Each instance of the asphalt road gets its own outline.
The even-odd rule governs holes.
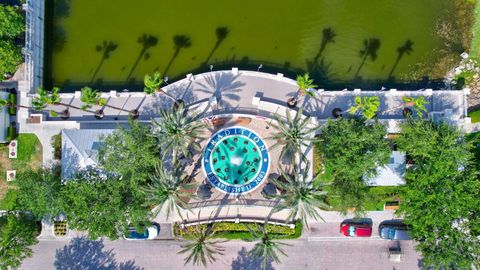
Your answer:
[[[42,241],[34,247],[34,255],[24,261],[22,269],[120,269],[124,270],[151,269],[200,269],[183,263],[184,255],[176,254],[180,249],[181,242],[175,241],[127,241],[123,240],[113,241],[104,240],[92,241],[82,238],[75,238],[70,241]],[[289,245],[283,248],[289,257],[281,257],[282,264],[273,264],[271,269],[320,269],[324,270],[343,269],[369,270],[376,269],[398,270],[403,269],[418,269],[419,255],[414,249],[414,241],[404,241],[400,243],[405,259],[401,262],[391,262],[386,253],[390,247],[396,247],[399,242],[395,241],[386,241],[375,236],[365,239],[343,237],[338,234],[338,224],[313,224],[309,231],[304,234],[301,239],[286,241]],[[254,243],[239,241],[231,241],[223,244],[226,249],[225,254],[215,262],[209,265],[206,269],[230,269],[234,270],[261,269],[258,262],[248,257],[247,251],[251,249]]]

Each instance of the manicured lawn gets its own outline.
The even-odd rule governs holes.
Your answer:
[[[6,170],[20,170],[26,168],[38,168],[42,163],[42,146],[35,134],[19,134],[18,139],[18,150],[17,159],[8,159],[8,145],[1,145],[0,148],[0,209],[9,209],[13,202],[16,196],[16,192],[12,184],[6,182]]]
[[[471,118],[472,123],[475,123],[480,122],[480,110],[479,110],[472,112],[468,114],[469,118],[470,116]]]
[[[476,2],[474,14],[475,18],[474,24],[472,28],[473,37],[470,49],[470,53],[472,57],[477,58],[475,59],[480,60],[479,55],[480,57],[480,1],[472,0],[467,0],[470,2]]]
[[[316,143],[314,146],[313,152],[314,150],[313,161],[314,175],[318,175],[318,178],[315,180],[325,183],[331,182],[333,179],[333,173],[332,169],[328,164],[324,164],[322,161],[322,155]]]

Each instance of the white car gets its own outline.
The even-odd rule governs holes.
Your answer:
[[[134,227],[130,227],[127,232],[124,236],[125,240],[148,240],[153,239],[159,234],[160,228],[157,224],[152,224],[152,225],[147,227],[147,226],[143,227],[143,231],[142,232],[136,231],[138,230]]]

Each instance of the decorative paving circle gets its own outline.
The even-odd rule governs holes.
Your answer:
[[[203,154],[203,164],[204,172],[211,184],[221,191],[228,193],[246,193],[255,189],[266,177],[269,167],[269,156],[267,146],[260,136],[248,129],[241,127],[230,127],[219,131],[212,136],[207,144]]]

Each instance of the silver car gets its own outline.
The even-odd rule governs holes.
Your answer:
[[[409,234],[409,227],[401,221],[397,220],[392,220],[388,221],[383,221],[379,226],[379,234],[381,238],[391,240],[411,240],[411,238]]]

